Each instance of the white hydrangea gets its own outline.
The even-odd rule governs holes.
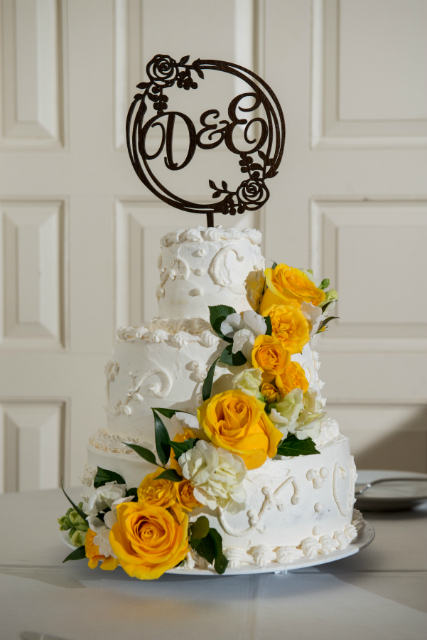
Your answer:
[[[178,462],[182,470],[183,476],[192,483],[195,498],[202,504],[214,509],[218,506],[233,514],[237,513],[245,508],[246,494],[243,484],[246,474],[246,470],[244,462],[240,457],[230,452],[204,441],[198,441],[194,447],[180,456]]]
[[[265,335],[267,329],[267,325],[265,320],[262,316],[251,309],[244,312],[242,317],[239,313],[230,314],[221,324],[221,332],[228,337],[233,339],[232,353],[236,353],[240,350],[249,362],[250,361],[255,339],[260,335]]]
[[[285,437],[290,433],[295,434],[298,439],[302,440],[310,437],[314,439],[319,436],[322,423],[325,415],[321,410],[323,406],[320,397],[314,392],[308,391],[304,393],[299,389],[294,389],[272,408],[270,418],[279,430],[283,433]]]

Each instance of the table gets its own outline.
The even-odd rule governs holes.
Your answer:
[[[305,640],[357,639],[416,640],[427,637],[427,504],[411,512],[369,514],[368,518],[376,530],[376,538],[368,548],[349,558],[315,568],[303,569],[283,575],[266,574],[257,576],[209,577],[163,576],[159,581],[143,582],[131,579],[119,568],[113,573],[89,569],[85,560],[61,564],[68,551],[60,540],[56,520],[69,507],[60,489],[7,495],[0,496],[0,636],[2,640],[15,640],[23,630],[43,632],[69,640],[132,640],[136,638],[186,640],[252,640],[278,638]],[[71,497],[78,501],[79,489],[70,490]]]

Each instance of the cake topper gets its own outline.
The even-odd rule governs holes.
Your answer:
[[[233,215],[261,208],[267,201],[270,195],[265,181],[276,176],[283,153],[285,138],[285,124],[282,110],[275,94],[265,81],[248,69],[233,63],[215,60],[196,60],[189,65],[189,55],[183,57],[177,62],[168,55],[156,55],[145,68],[150,82],[142,82],[136,86],[143,92],[135,95],[127,116],[126,131],[128,152],[135,172],[146,187],[160,199],[172,206],[187,212],[207,214],[207,226],[214,227],[214,212]],[[211,150],[224,143],[228,150],[239,157],[240,172],[244,174],[242,181],[233,192],[224,178],[218,186],[212,179],[206,179],[212,191],[213,202],[208,204],[189,201],[171,192],[154,174],[151,161],[164,154],[164,165],[171,171],[178,171],[189,165],[198,149]],[[218,109],[208,109],[201,114],[198,130],[188,115],[178,111],[168,110],[169,97],[165,92],[173,86],[186,90],[197,89],[198,85],[195,78],[205,82],[205,71],[218,71],[233,75],[248,86],[248,90],[231,99],[228,108],[228,119],[221,117]],[[185,158],[178,163],[174,158],[173,147],[174,127],[179,118],[187,128],[189,143]],[[162,135],[157,150],[150,154],[147,149],[147,135],[155,129]],[[236,145],[235,130],[243,129],[244,150],[239,149]],[[155,115],[146,120],[148,104],[152,104]],[[258,114],[261,107],[265,112],[265,118]],[[249,135],[256,127],[258,135]],[[245,106],[249,99],[253,99],[251,106]]]

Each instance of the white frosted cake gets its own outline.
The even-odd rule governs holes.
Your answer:
[[[266,270],[260,247],[262,237],[260,231],[200,227],[188,230],[179,230],[162,237],[158,263],[160,283],[157,289],[159,316],[139,327],[119,328],[114,358],[105,367],[107,427],[90,436],[86,471],[84,505],[93,504],[94,479],[98,469],[112,471],[125,481],[126,487],[138,488],[145,477],[157,469],[128,445],[137,445],[156,454],[153,408],[172,410],[176,415],[162,417],[172,441],[184,442],[194,435],[194,448],[162,465],[180,472],[182,482],[190,482],[194,503],[191,508],[181,502],[190,524],[204,515],[222,538],[223,551],[230,567],[288,563],[303,557],[313,558],[347,546],[356,538],[364,520],[353,512],[356,471],[348,439],[340,434],[337,422],[325,414],[318,369],[321,364],[312,343],[315,333],[325,327],[326,309],[337,298],[335,290],[324,291],[330,282],[317,282],[311,272],[294,269],[281,264]],[[208,412],[230,393],[237,403],[238,419],[258,403],[266,429],[249,436],[241,450],[251,449],[251,454],[241,453],[217,410],[218,424],[209,432]],[[205,450],[215,445],[225,464],[237,469],[232,481],[221,477],[221,468],[199,480],[194,467],[208,460]],[[210,368],[226,347],[247,362],[236,366],[219,361],[214,369],[210,399],[206,399],[206,381]],[[190,546],[181,565],[191,568],[207,567],[210,562]],[[213,328],[210,307],[221,310],[225,306],[233,311]],[[108,557],[102,553],[99,531],[91,525],[100,559]],[[116,547],[111,541],[111,557],[121,559]],[[251,448],[253,438],[257,436],[256,461]],[[137,496],[141,503],[146,495],[142,489]],[[245,398],[252,403],[247,410]]]

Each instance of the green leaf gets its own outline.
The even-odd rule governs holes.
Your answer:
[[[272,334],[272,325],[270,316],[267,316],[263,319],[265,319],[267,326],[266,334],[264,335],[271,336]]]
[[[336,300],[332,300],[326,303],[322,306],[323,305],[320,305],[322,309],[323,314],[324,313],[328,307],[330,305],[334,302],[336,302]]]
[[[319,327],[318,332],[317,330],[316,334],[320,332],[330,321],[334,319],[338,319],[339,317],[330,316],[323,321]]]
[[[175,470],[171,469],[168,469],[164,471],[158,476],[156,476],[156,480],[164,479],[167,480],[174,482],[181,482],[184,478],[178,474]]]
[[[221,331],[221,325],[224,320],[230,315],[236,313],[235,308],[224,305],[217,305],[215,306],[209,307],[210,313],[210,322],[213,329],[219,337],[228,342],[232,342],[232,338],[226,337]]]
[[[303,455],[311,455],[321,453],[316,448],[312,438],[309,437],[304,440],[300,440],[293,434],[288,434],[287,438],[283,440],[279,445],[277,452],[278,455],[293,457]]]
[[[200,516],[197,520],[190,525],[191,535],[192,539],[197,540],[205,538],[209,533],[209,521],[206,516]]]
[[[77,548],[66,557],[63,561],[63,563],[64,563],[71,560],[78,560],[86,558],[85,553],[85,548],[86,547],[82,546]]]
[[[278,265],[277,266],[277,262],[274,261],[272,267],[273,271]]]
[[[124,442],[125,445],[131,448],[141,457],[152,464],[159,466],[156,460],[156,458],[153,452],[146,448],[140,445],[132,444]]]
[[[184,453],[189,450],[193,448],[198,441],[198,438],[190,438],[185,441],[181,443],[170,441],[170,445],[175,455],[176,459],[177,459]]]
[[[130,497],[131,496],[135,498],[137,501],[138,496],[137,495],[137,488],[128,488],[126,492],[126,497]]]
[[[240,366],[246,363],[247,361],[244,355],[240,351],[235,354],[232,353],[232,346],[231,344],[226,347],[222,353],[220,358],[220,362],[224,363],[231,366]]]
[[[228,566],[228,561],[223,553],[222,544],[222,538],[218,531],[214,528],[210,528],[209,534],[212,539],[214,543],[215,549],[215,560],[214,565],[215,571],[219,574],[223,574]]]
[[[211,396],[213,381],[214,374],[216,365],[219,359],[219,357],[215,359],[215,360],[211,366],[204,381],[202,389],[202,397],[204,401],[210,398]]]
[[[163,466],[165,466],[169,460],[170,456],[170,443],[169,445],[170,438],[167,430],[163,422],[154,409],[152,409],[154,417],[155,423],[155,438],[156,448],[159,459]]]
[[[319,284],[319,289],[323,290],[325,289],[329,286],[330,282],[330,280],[328,279],[323,279],[320,285]]]
[[[196,550],[199,555],[207,560],[211,565],[214,562],[216,549],[215,544],[211,536],[208,534],[207,536],[201,539],[192,539],[190,545]]]
[[[97,473],[94,480],[94,487],[97,488],[102,486],[109,482],[115,481],[119,484],[126,484],[122,476],[112,471],[98,467],[97,469]]]
[[[82,518],[86,521],[87,521],[87,514],[84,513],[71,499],[67,494],[64,488],[62,483],[61,487],[64,494],[74,509],[78,514]]]

